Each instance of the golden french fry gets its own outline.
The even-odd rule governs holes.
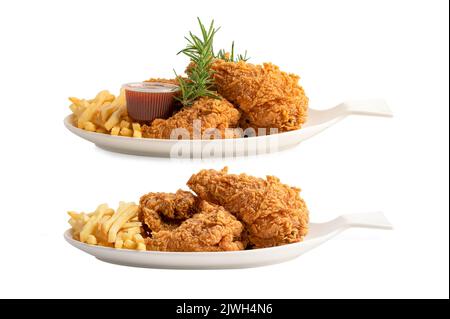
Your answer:
[[[86,127],[84,127],[86,122],[92,121],[93,118],[97,110],[96,106],[93,104],[89,104],[79,117],[78,120],[78,127],[83,129]]]
[[[98,223],[100,227],[100,225],[101,225],[109,219],[111,218],[111,215],[103,215],[101,219],[100,219]]]
[[[101,225],[101,231],[106,235],[108,234],[111,227],[114,223],[121,215],[124,211],[125,210],[132,205],[134,205],[134,203],[132,203],[120,202],[119,205],[118,209],[114,212],[110,218]]]
[[[138,211],[138,205],[132,204],[122,211],[122,212],[114,222],[109,230],[108,235],[108,242],[112,244],[115,240],[118,232],[121,228],[128,220],[136,215]]]
[[[120,127],[116,126],[112,128],[110,133],[111,135],[118,136],[120,132]]]
[[[131,240],[132,238],[132,236],[127,232],[122,232],[121,235],[121,239],[125,241],[126,240]]]
[[[78,127],[78,123],[77,120],[86,109],[88,105],[89,105],[87,101],[83,100],[79,100],[78,104],[71,104],[69,107],[73,113],[73,114],[76,119],[76,121],[74,122]]]
[[[125,240],[123,244],[123,247],[127,249],[135,249],[136,247],[136,243],[134,241],[127,239],[129,240]]]
[[[145,243],[139,242],[138,244],[137,242],[137,246],[136,249],[141,251],[145,251],[146,250],[146,246]]]
[[[88,131],[95,132],[97,128],[95,124],[89,121],[88,121],[84,123],[84,129]]]
[[[105,103],[105,102],[109,102],[113,101],[115,97],[110,93],[105,90],[98,93],[96,97],[90,102],[86,101],[81,101],[83,107],[85,105],[85,109],[79,116],[78,123],[78,127],[85,129],[85,123],[94,121],[95,117],[99,111],[99,107]]]
[[[83,112],[87,105],[85,100],[82,100],[74,97],[70,97],[69,99],[72,103],[69,108],[70,108],[75,115],[78,116]]]
[[[95,236],[93,235],[89,235],[87,238],[86,243],[88,244],[95,245],[97,244],[97,240]]]
[[[131,123],[125,120],[123,120],[121,121],[119,126],[122,128],[130,128],[131,124]]]
[[[71,218],[69,220],[69,224],[71,225],[72,229],[72,233],[73,237],[78,239],[81,231],[89,219],[89,218],[86,214],[82,213],[78,213],[71,211],[67,212]]]
[[[129,221],[131,222],[128,222],[122,226],[122,229],[132,228],[137,227],[141,227],[142,225],[142,223],[137,221],[132,221],[134,222]]]
[[[82,242],[86,242],[89,235],[91,235],[95,228],[98,222],[102,217],[105,213],[106,211],[110,210],[110,209],[107,204],[103,204],[99,205],[95,213],[84,226],[80,233],[80,241]]]
[[[114,242],[114,247],[116,248],[120,248],[118,249],[122,248],[124,243],[123,240],[119,239],[120,240],[116,240],[115,244]]]
[[[94,106],[99,106],[106,102],[112,102],[115,98],[116,97],[109,92],[110,91],[104,90],[100,92],[99,92],[95,98],[93,99],[92,104],[96,105]]]
[[[102,229],[104,224],[105,223],[109,220],[114,212],[111,208],[111,214],[104,214],[100,220],[98,222],[95,233],[95,236],[101,241],[107,242],[107,234],[104,233]]]
[[[133,133],[133,137],[138,138],[142,138],[142,132],[140,131],[134,131]]]
[[[92,120],[93,123],[98,127],[104,129],[103,125],[105,124],[101,121],[100,117],[101,117],[100,111],[101,113],[101,106],[95,114]]]
[[[84,111],[84,108],[80,106],[73,104],[72,103],[69,107],[73,114],[77,117]]]
[[[71,228],[76,228],[80,229],[84,226],[85,222],[84,220],[80,219],[71,218],[69,221],[69,224],[73,227]]]
[[[78,213],[74,211],[69,211],[67,212],[69,216],[73,219],[80,219],[82,218],[82,214],[84,213]]]
[[[133,131],[131,129],[124,127],[120,129],[120,135],[123,136],[131,137],[133,135]]]
[[[113,102],[113,104],[120,107],[122,106],[126,106],[126,97],[125,90],[126,89],[122,88],[119,94]]]
[[[133,228],[128,228],[127,227],[126,232],[129,236],[133,236],[135,234],[140,233],[141,230],[140,227],[131,227]]]
[[[135,131],[141,131],[141,125],[138,123],[132,123],[132,129]]]
[[[107,123],[106,122],[117,109],[117,106],[112,103],[111,104],[103,106],[100,112],[100,119],[103,123]]]
[[[133,238],[136,243],[143,243],[145,242],[144,239],[140,233],[138,233],[134,235]]]
[[[97,229],[100,233],[102,231],[102,227],[105,222],[111,218],[111,216],[109,215],[105,215],[103,216],[102,217],[98,222]]]
[[[108,209],[110,210],[105,211],[104,215],[108,215],[109,216],[113,214],[114,212],[114,210],[112,209]],[[90,217],[91,217],[95,215],[96,215],[97,212],[95,211],[93,212],[92,212],[88,214],[85,214]]]
[[[110,117],[105,123],[105,128],[109,131],[115,126],[119,124],[122,116],[126,110],[126,106],[122,105],[121,105],[114,111]]]
[[[69,99],[74,105],[79,106],[81,105],[82,100],[78,98],[74,97],[69,97]]]

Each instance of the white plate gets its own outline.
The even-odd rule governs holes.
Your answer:
[[[82,243],[72,238],[70,229],[65,232],[64,236],[67,242],[77,248],[105,262],[128,266],[152,268],[191,269],[216,269],[257,267],[284,262],[295,258],[320,245],[350,227],[356,227],[386,229],[392,229],[392,226],[381,212],[343,215],[329,222],[317,224],[310,223],[310,232],[303,242],[268,248],[228,252],[169,252],[139,251],[95,246]]]
[[[326,129],[351,114],[391,117],[392,113],[386,103],[382,100],[357,101],[346,102],[327,110],[320,110],[309,109],[308,120],[302,129],[278,134],[245,138],[213,140],[181,140],[136,138],[117,136],[85,131],[72,125],[70,115],[65,118],[64,124],[71,132],[95,144],[99,147],[109,151],[137,155],[177,158],[203,158],[244,156],[270,153],[290,148]]]

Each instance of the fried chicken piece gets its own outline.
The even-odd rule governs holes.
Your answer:
[[[278,66],[268,63],[261,65],[250,64],[243,61],[235,62],[227,62],[223,60],[217,59],[212,65],[213,74],[217,90],[223,97],[239,107],[242,111],[242,119],[240,125],[244,128],[250,127],[255,128],[275,128],[282,132],[299,129],[306,120],[308,104],[308,99],[305,94],[303,88],[298,84],[299,76],[281,71]]]
[[[163,230],[172,230],[179,226],[183,221],[191,217],[196,211],[196,204],[198,199],[190,192],[181,190],[178,190],[175,194],[171,193],[149,193],[140,197],[139,214],[139,218],[143,224],[145,231],[149,236],[151,232],[155,232]]]
[[[150,79],[143,81],[146,82],[155,82],[171,84],[175,85],[179,85],[179,82],[177,78],[172,79],[158,78],[150,78]]]
[[[243,233],[244,227],[236,218],[222,207],[199,200],[189,192],[179,190],[176,194],[160,193],[150,193],[141,197],[139,218],[147,229],[146,245],[149,250],[168,251],[221,251],[242,250],[246,247],[245,237]]]
[[[143,137],[152,138],[170,139],[171,135],[175,138],[180,138],[201,139],[228,138],[234,137],[235,132],[225,130],[229,128],[235,128],[238,124],[240,117],[240,111],[234,107],[231,103],[224,99],[218,99],[203,97],[194,102],[193,106],[185,106],[178,112],[168,119],[155,119],[150,126],[144,125],[142,129]],[[184,129],[183,131],[175,129]]]
[[[280,182],[278,178],[271,176],[264,179],[254,177],[244,174],[238,175],[228,174],[226,166],[222,171],[210,170],[203,170],[191,177],[187,184],[201,199],[220,205],[238,217],[244,224],[248,232],[249,242],[256,248],[268,247],[301,241],[308,232],[309,213],[304,201],[299,196],[300,189],[291,187]]]

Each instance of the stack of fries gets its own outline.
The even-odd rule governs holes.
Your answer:
[[[99,205],[95,211],[89,214],[81,213],[77,213],[72,211],[68,212],[70,218],[69,222],[72,227],[72,234],[73,238],[87,244],[118,248],[142,250],[146,250],[145,241],[141,234],[141,223],[137,217],[139,206],[134,203],[120,202],[117,210],[115,211],[106,204]]]
[[[123,88],[117,98],[107,90],[99,92],[95,98],[89,100],[70,97],[69,100],[73,103],[69,106],[73,114],[73,124],[79,128],[89,131],[114,135],[119,136],[138,137],[142,137],[141,125],[132,121],[127,114],[125,91]]]

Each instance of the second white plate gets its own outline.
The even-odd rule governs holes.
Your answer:
[[[386,229],[392,229],[392,226],[381,212],[344,215],[325,223],[311,223],[309,233],[303,242],[268,248],[239,251],[217,252],[163,252],[120,249],[89,245],[73,239],[70,228],[64,233],[64,237],[69,244],[105,262],[127,266],[151,268],[186,269],[216,269],[257,267],[284,262],[295,258],[320,245],[348,228],[355,227]]]

